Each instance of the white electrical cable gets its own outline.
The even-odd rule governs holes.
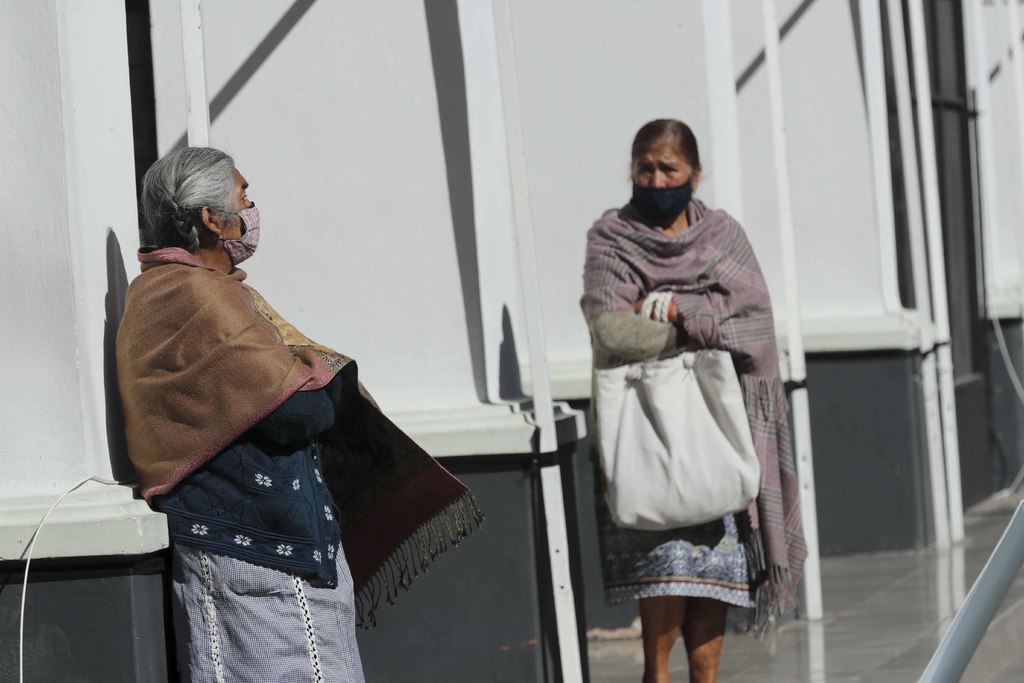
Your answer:
[[[20,611],[19,632],[19,683],[24,683],[24,623],[26,598],[29,568],[35,544],[38,539],[41,530],[51,512],[62,502],[65,497],[88,482],[93,481],[106,485],[120,486],[119,482],[91,475],[80,480],[62,494],[53,504],[43,516],[32,535],[26,552],[23,556],[27,554],[24,572]]]
[[[1002,358],[1011,382],[1021,404],[1024,408],[1024,388],[1012,364],[1006,342],[998,319],[993,318],[992,322],[1000,352]],[[1024,466],[1022,466],[1010,485],[993,495],[1000,497],[1005,497],[1015,492],[1024,480]]]

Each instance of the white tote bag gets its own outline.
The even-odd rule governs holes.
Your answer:
[[[760,468],[753,444],[740,386],[729,352],[718,350],[701,350],[662,360],[638,363],[595,371],[595,404],[601,464],[607,481],[606,497],[613,518],[619,526],[645,530],[662,530],[695,525],[743,510],[756,498],[759,488]]]

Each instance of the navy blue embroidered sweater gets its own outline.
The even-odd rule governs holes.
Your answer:
[[[155,507],[167,515],[173,542],[301,576],[329,588],[337,585],[336,555],[341,541],[337,507],[323,480],[319,446],[314,438],[331,428],[350,398],[339,374],[321,390],[298,392],[211,460],[182,480],[169,494],[154,498]]]

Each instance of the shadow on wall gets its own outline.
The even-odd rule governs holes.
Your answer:
[[[802,0],[781,25],[779,29],[780,43],[817,0]],[[758,54],[743,70],[738,77],[735,84],[737,94],[741,91],[755,74],[763,65],[766,58],[765,51],[763,48]],[[851,11],[854,21],[854,28],[858,53],[858,65],[862,67],[859,16],[859,0],[849,0]],[[863,89],[863,72],[861,77]]]
[[[524,393],[522,386],[520,368],[513,327],[508,307],[503,304],[502,311],[502,339],[499,349],[499,396],[502,400],[513,401],[521,401],[527,398]]]
[[[449,198],[469,341],[469,346],[476,391],[481,402],[487,402],[486,374],[474,211],[473,182],[470,155],[469,130],[463,57],[456,0],[424,0],[446,169]],[[510,332],[506,331],[506,339],[511,339]],[[504,399],[503,387],[498,390]]]
[[[106,429],[112,476],[119,482],[130,482],[136,480],[136,474],[128,456],[125,435],[125,420],[117,383],[115,345],[118,329],[123,316],[125,296],[128,286],[128,280],[118,238],[112,229],[108,229],[106,249],[107,269],[107,292],[105,298],[105,319],[103,344]]]
[[[257,72],[276,49],[281,44],[317,0],[296,0],[288,9],[232,75],[221,89],[209,102],[209,113],[211,125],[227,107]],[[187,146],[187,131],[175,143],[171,149]],[[210,40],[209,34],[205,40]]]

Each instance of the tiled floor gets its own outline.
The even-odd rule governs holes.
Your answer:
[[[739,634],[727,636],[718,683],[854,683],[898,683],[918,681],[955,612],[981,570],[1023,496],[1019,495],[985,502],[970,511],[965,522],[967,537],[963,544],[949,552],[925,551],[823,558],[822,569],[825,618],[820,622],[791,621],[760,640]],[[1017,577],[962,680],[971,683],[1000,683],[1024,680],[1024,572]],[[642,673],[642,655],[638,639],[588,643],[592,683],[637,683]],[[680,643],[673,651],[671,669],[674,681],[686,682],[688,666]]]

